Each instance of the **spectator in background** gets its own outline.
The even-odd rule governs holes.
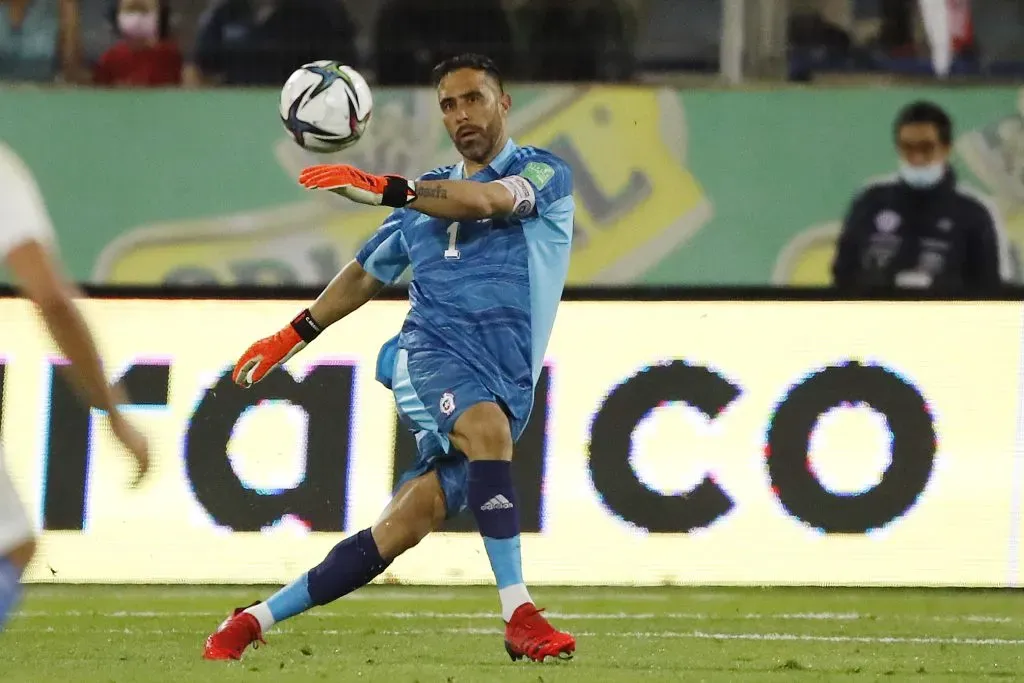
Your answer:
[[[294,70],[303,64],[322,59],[332,59],[352,64],[357,60],[354,31],[348,15],[341,3],[336,0],[215,0],[200,19],[192,63],[185,66],[185,82],[190,85],[213,84],[260,86],[282,85]]]
[[[515,76],[516,68],[510,21],[500,0],[447,0],[443,3],[431,3],[424,0],[387,0],[381,10],[376,23],[375,39],[376,72],[378,84],[395,86],[422,85],[430,83],[432,67],[447,57],[465,53],[488,54],[503,72]]]
[[[537,81],[622,81],[631,78],[633,63],[632,50],[626,35],[626,22],[619,5],[613,0],[545,0],[529,5],[533,12],[529,55],[533,58],[530,74]]]
[[[87,75],[81,65],[79,49],[79,25],[78,0],[0,0],[0,80],[47,82],[60,78],[75,82],[87,80]]]
[[[879,45],[892,56],[912,56],[916,54],[916,49],[914,24],[916,0],[880,0],[880,8],[881,28],[879,36]]]
[[[170,13],[169,0],[120,0],[111,6],[111,18],[121,39],[101,56],[93,75],[94,83],[98,85],[130,87],[156,87],[180,85],[182,78],[182,57],[179,47],[170,36]]]
[[[824,66],[834,66],[849,67],[856,63],[858,51],[849,32],[851,22],[844,12],[839,11],[841,3],[833,2],[823,5],[818,2],[804,0],[790,4],[791,11],[788,22],[788,42],[791,80],[808,81],[812,79],[813,71]]]
[[[1015,267],[1009,241],[998,210],[990,201],[959,185],[949,162],[953,132],[952,120],[944,110],[933,103],[922,101],[910,104],[901,111],[894,124],[894,140],[900,159],[898,175],[869,184],[854,200],[844,220],[833,265],[833,283],[844,293],[853,294],[875,290],[914,289],[954,295],[993,294],[1015,279]]]

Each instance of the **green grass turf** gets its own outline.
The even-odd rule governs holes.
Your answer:
[[[176,587],[33,586],[0,639],[0,682],[84,682],[313,681],[484,683],[586,681],[793,681],[897,680],[924,681],[1024,680],[1024,594],[1004,592],[833,589],[581,588],[537,588],[533,595],[555,623],[578,635],[578,652],[573,662],[511,663],[504,652],[494,590],[486,588],[373,587],[279,625],[266,635],[269,644],[248,652],[241,662],[205,662],[200,657],[203,640],[232,608],[266,596],[266,587]]]

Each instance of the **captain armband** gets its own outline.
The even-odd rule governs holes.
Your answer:
[[[510,191],[513,197],[513,206],[512,215],[521,218],[528,216],[534,210],[536,203],[536,197],[534,188],[531,183],[521,176],[513,175],[493,181],[504,186]]]

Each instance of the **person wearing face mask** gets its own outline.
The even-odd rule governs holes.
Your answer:
[[[959,184],[949,161],[954,128],[949,116],[939,105],[921,100],[904,107],[894,123],[894,142],[899,155],[898,174],[871,183],[853,200],[844,221],[832,267],[833,284],[843,292],[872,290],[917,289],[954,295],[994,293],[1017,277],[1010,244],[997,208],[983,196]]]
[[[181,85],[183,60],[179,47],[169,34],[169,0],[121,0],[113,6],[111,14],[121,39],[102,55],[93,74],[93,80],[96,85],[119,87],[164,87]]]

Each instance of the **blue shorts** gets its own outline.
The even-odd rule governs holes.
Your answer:
[[[448,437],[460,415],[473,405],[484,402],[493,402],[503,406],[503,401],[487,388],[476,371],[454,354],[443,350],[418,350],[410,352],[399,347],[396,336],[382,347],[377,364],[377,380],[392,390],[400,419],[415,435],[418,455],[416,461],[398,480],[397,489],[408,481],[431,471],[436,471],[446,500],[447,516],[452,518],[467,507],[468,480],[468,459],[452,446]],[[517,441],[526,425],[526,421],[509,416],[513,442]]]

